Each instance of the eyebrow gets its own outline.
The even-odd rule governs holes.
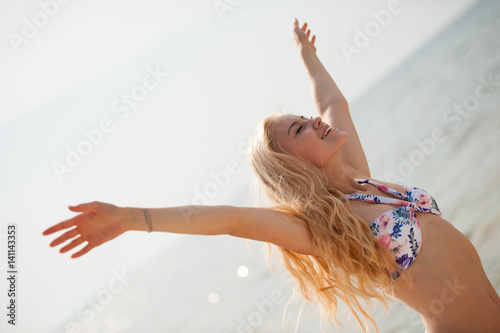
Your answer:
[[[288,134],[289,136],[290,134],[290,132],[291,128],[299,122],[300,121],[296,120],[294,121],[293,121],[289,127],[287,132]],[[307,118],[303,116],[299,116],[300,120],[303,120]]]
[[[289,125],[288,131],[288,135],[290,135],[290,131],[293,126],[298,123],[297,119],[295,122],[294,120],[290,126]]]

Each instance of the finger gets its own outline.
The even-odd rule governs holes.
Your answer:
[[[307,23],[304,23],[301,29],[304,33],[305,32],[307,27]]]
[[[53,247],[58,245],[62,243],[79,235],[79,232],[77,228],[73,228],[51,242],[50,246]]]
[[[309,39],[310,34],[310,30],[308,29],[306,33],[306,35]]]
[[[70,219],[66,220],[55,225],[45,230],[42,234],[45,235],[49,235],[58,231],[69,228],[70,227],[75,225],[74,217]]]
[[[316,37],[314,34],[311,40],[311,44],[313,44],[314,45]]]
[[[293,22],[294,26],[294,28],[298,28],[299,23],[298,22],[297,18],[294,18]]]
[[[84,212],[93,211],[97,205],[98,203],[94,201],[94,202],[80,204],[75,206],[68,206],[69,209],[74,212]]]
[[[64,253],[70,250],[83,243],[84,242],[83,237],[78,237],[67,245],[60,249],[59,253]]]
[[[79,235],[78,229],[76,228],[75,228],[68,231],[62,235],[51,242],[50,245],[52,247],[56,246],[62,243]]]
[[[87,244],[83,249],[78,252],[74,253],[71,257],[72,258],[77,258],[89,252],[93,247],[89,244]]]

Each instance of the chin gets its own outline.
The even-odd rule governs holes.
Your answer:
[[[339,132],[339,138],[342,143],[342,146],[344,146],[347,141],[349,137],[347,133],[343,132]]]

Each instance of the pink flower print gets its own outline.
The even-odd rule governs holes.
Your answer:
[[[429,197],[430,196],[428,196],[424,194],[420,194],[419,197],[419,203],[422,205],[429,205],[431,201]]]
[[[380,189],[383,191],[387,192],[388,191],[388,187],[383,185],[379,184],[378,188],[379,186],[379,190]]]
[[[385,231],[388,230],[391,234],[395,223],[394,219],[392,217],[392,213],[388,213],[383,215],[379,218],[378,222],[381,231]]]
[[[378,239],[382,246],[386,247],[384,248],[389,248],[391,244],[392,240],[391,241],[391,236],[390,234],[386,234],[384,235],[380,235]]]
[[[399,243],[396,239],[394,242],[395,243],[392,249],[391,250],[393,253],[398,254],[405,248],[408,246],[408,240],[403,240],[400,242]]]

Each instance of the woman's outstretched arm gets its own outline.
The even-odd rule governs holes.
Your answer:
[[[165,208],[142,209],[138,208],[123,208],[100,202],[92,202],[68,208],[81,214],[59,223],[44,231],[42,235],[48,235],[65,230],[63,234],[51,242],[50,246],[56,246],[71,240],[68,244],[61,248],[60,252],[65,253],[86,242],[88,243],[79,251],[73,254],[72,258],[80,257],[94,248],[115,238],[127,231],[156,231],[185,234],[210,235],[227,235],[272,243],[287,249],[304,254],[314,254],[315,250],[309,232],[303,221],[295,216],[265,208],[257,208],[226,206],[203,206],[195,205]]]
[[[370,172],[367,160],[349,111],[348,103],[336,84],[319,59],[316,53],[315,40],[315,35],[310,40],[310,31],[307,27],[307,22],[301,28],[296,18],[294,22],[293,36],[306,71],[311,89],[315,105],[318,112],[325,122],[347,133],[349,138],[342,152],[342,159],[345,166],[356,171],[357,174],[361,173],[366,176],[370,177]]]
[[[318,111],[321,116],[329,116],[332,106],[345,111],[348,107],[348,103],[336,84],[319,59],[316,54],[315,42],[316,38],[315,34],[309,41],[310,35],[310,31],[307,23],[304,23],[300,29],[298,19],[294,19],[294,23],[293,36],[300,54],[302,60],[306,70],[310,85],[314,103]]]

